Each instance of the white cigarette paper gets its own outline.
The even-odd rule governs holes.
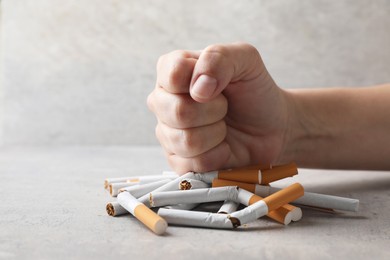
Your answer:
[[[170,209],[160,208],[158,211],[158,215],[165,219],[169,224],[188,226],[202,227],[215,228],[229,229],[233,228],[233,224],[227,217],[227,215],[223,214],[211,213],[207,212],[191,211]]]
[[[159,208],[158,215],[162,217],[170,224],[189,226],[205,227],[214,228],[220,228],[224,229],[229,228],[234,228],[239,226],[253,221],[262,216],[266,215],[268,211],[268,208],[264,201],[259,201],[239,211],[234,212],[230,214],[222,214],[206,212],[192,211],[179,210]]]
[[[179,184],[182,180],[187,179],[194,179],[194,174],[193,172],[189,172],[187,173],[174,179],[160,187],[154,190],[153,192],[171,191],[175,191],[178,190]],[[139,201],[144,204],[148,203],[149,199],[149,194],[147,194],[139,198]]]
[[[116,197],[118,194],[120,189],[127,188],[133,186],[139,185],[139,183],[137,182],[130,183],[122,182],[120,183],[113,183],[109,184],[109,192],[112,197]]]
[[[122,192],[129,192],[133,197],[137,198],[142,196],[146,194],[164,184],[170,181],[168,180],[161,180],[156,182],[140,185],[135,185],[130,187],[122,188],[126,190],[119,191]],[[106,205],[106,210],[109,216],[117,216],[126,214],[130,213],[125,209],[117,202],[111,202]],[[183,210],[184,209],[191,209],[198,205],[190,205],[186,206],[182,205]],[[176,209],[180,209],[180,205],[177,205]]]
[[[124,192],[126,191],[132,193],[130,194],[136,198],[138,198],[156,189],[169,182],[171,181],[168,179],[165,180],[162,180],[150,183],[137,185],[123,188],[120,189],[119,192]]]
[[[217,213],[222,214],[229,214],[236,211],[240,203],[230,200],[225,200],[223,204],[220,208]]]
[[[152,191],[154,192],[149,193],[149,200],[144,203],[147,207],[159,207],[168,205],[183,204],[202,203],[209,202],[222,201],[228,199],[236,201],[238,192],[237,187],[231,186],[226,186],[228,187],[211,188],[191,190],[175,191],[158,192]]]
[[[228,228],[237,227],[241,225],[249,223],[267,214],[271,210],[275,209],[303,195],[303,188],[300,184],[296,183],[289,186],[273,195],[268,197],[263,200],[258,201],[243,209],[226,215],[222,214],[202,212],[186,211],[180,211],[172,210],[168,213],[169,209],[159,209],[158,214],[166,219],[168,223],[182,225],[219,228]],[[243,192],[240,199],[237,191],[235,200],[241,200],[245,201],[245,199],[251,192]],[[229,188],[233,186],[225,186]]]
[[[117,183],[126,183],[141,182],[148,183],[164,179],[173,179],[177,177],[177,174],[173,174],[172,172],[168,174],[159,175],[139,176],[131,176],[115,178],[109,178],[105,179],[104,183],[104,187],[107,189],[108,188],[110,184]]]
[[[336,196],[321,194],[309,192],[305,192],[303,196],[298,199],[294,200],[292,203],[322,208],[326,208],[338,210],[358,212],[359,200],[347,198]],[[278,188],[269,186],[256,185],[256,189],[255,194],[264,197],[268,196],[282,189]]]
[[[163,234],[166,230],[167,226],[167,222],[151,210],[141,203],[128,192],[123,192],[118,195],[118,203],[124,208],[128,211],[145,225],[155,233],[159,235]]]
[[[182,190],[189,190],[194,189],[209,188],[210,186],[210,184],[206,183],[205,182],[193,179],[183,179],[179,184],[179,189]]]
[[[128,214],[128,211],[122,207],[117,201],[113,202],[107,203],[106,207],[106,211],[108,215],[113,216],[117,216],[121,215]]]

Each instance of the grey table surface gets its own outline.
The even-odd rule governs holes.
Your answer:
[[[303,219],[299,222],[284,226],[263,218],[245,227],[230,231],[170,226],[164,236],[156,236],[131,216],[109,217],[105,211],[105,203],[112,200],[103,187],[103,178],[130,175],[139,175],[158,174],[163,170],[169,169],[159,147],[2,147],[0,153],[0,259],[195,259],[379,259],[390,259],[390,172],[349,171],[334,171],[299,169],[299,175],[274,184],[282,187],[293,182],[301,182],[307,191],[311,191],[360,199],[360,208],[358,213],[329,213],[303,208]]]

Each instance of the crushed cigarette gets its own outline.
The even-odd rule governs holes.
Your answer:
[[[303,188],[298,182],[283,189],[267,185],[281,179],[294,176],[298,173],[296,163],[291,163],[286,165],[274,166],[267,164],[262,164],[243,167],[236,169],[215,171],[203,173],[189,172],[181,176],[173,172],[165,171],[160,175],[117,178],[109,178],[104,181],[105,188],[109,189],[111,196],[117,196],[117,200],[106,204],[106,213],[111,216],[117,216],[130,213],[155,233],[160,235],[164,233],[167,227],[167,223],[176,225],[225,229],[232,229],[245,226],[259,218],[266,215],[270,218],[285,225],[302,219],[302,209],[287,203],[293,202],[305,206],[338,210],[358,211],[359,200],[308,192],[304,192]],[[217,200],[223,202],[217,213],[198,211],[191,210],[201,203],[216,202]],[[149,208],[160,207],[156,213]],[[237,210],[239,205],[244,205],[243,209]]]

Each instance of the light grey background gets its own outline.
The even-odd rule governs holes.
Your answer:
[[[287,0],[239,1],[232,0],[216,1],[151,0],[147,1],[123,0],[2,0],[1,5],[2,12],[1,63],[1,86],[3,90],[1,131],[3,144],[48,145],[66,144],[99,145],[156,144],[154,133],[155,119],[145,106],[145,99],[154,86],[156,61],[161,54],[176,49],[200,49],[210,44],[237,41],[247,41],[259,49],[269,70],[279,85],[286,88],[336,86],[358,86],[389,82],[390,52],[390,2],[365,0],[322,1],[318,0],[291,1]]]

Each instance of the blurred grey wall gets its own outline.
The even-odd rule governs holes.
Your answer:
[[[135,144],[155,144],[154,130],[155,120],[146,107],[145,101],[148,94],[154,87],[156,61],[160,55],[175,49],[201,49],[210,44],[237,41],[247,41],[259,49],[269,70],[279,85],[286,88],[338,86],[363,86],[390,81],[390,1],[354,0],[329,1],[323,0],[261,0],[243,1],[229,0],[219,1],[201,0],[197,1],[181,0],[139,0],[2,0],[1,75],[4,96],[2,103],[2,143],[7,144],[50,145],[67,144],[100,145]]]

